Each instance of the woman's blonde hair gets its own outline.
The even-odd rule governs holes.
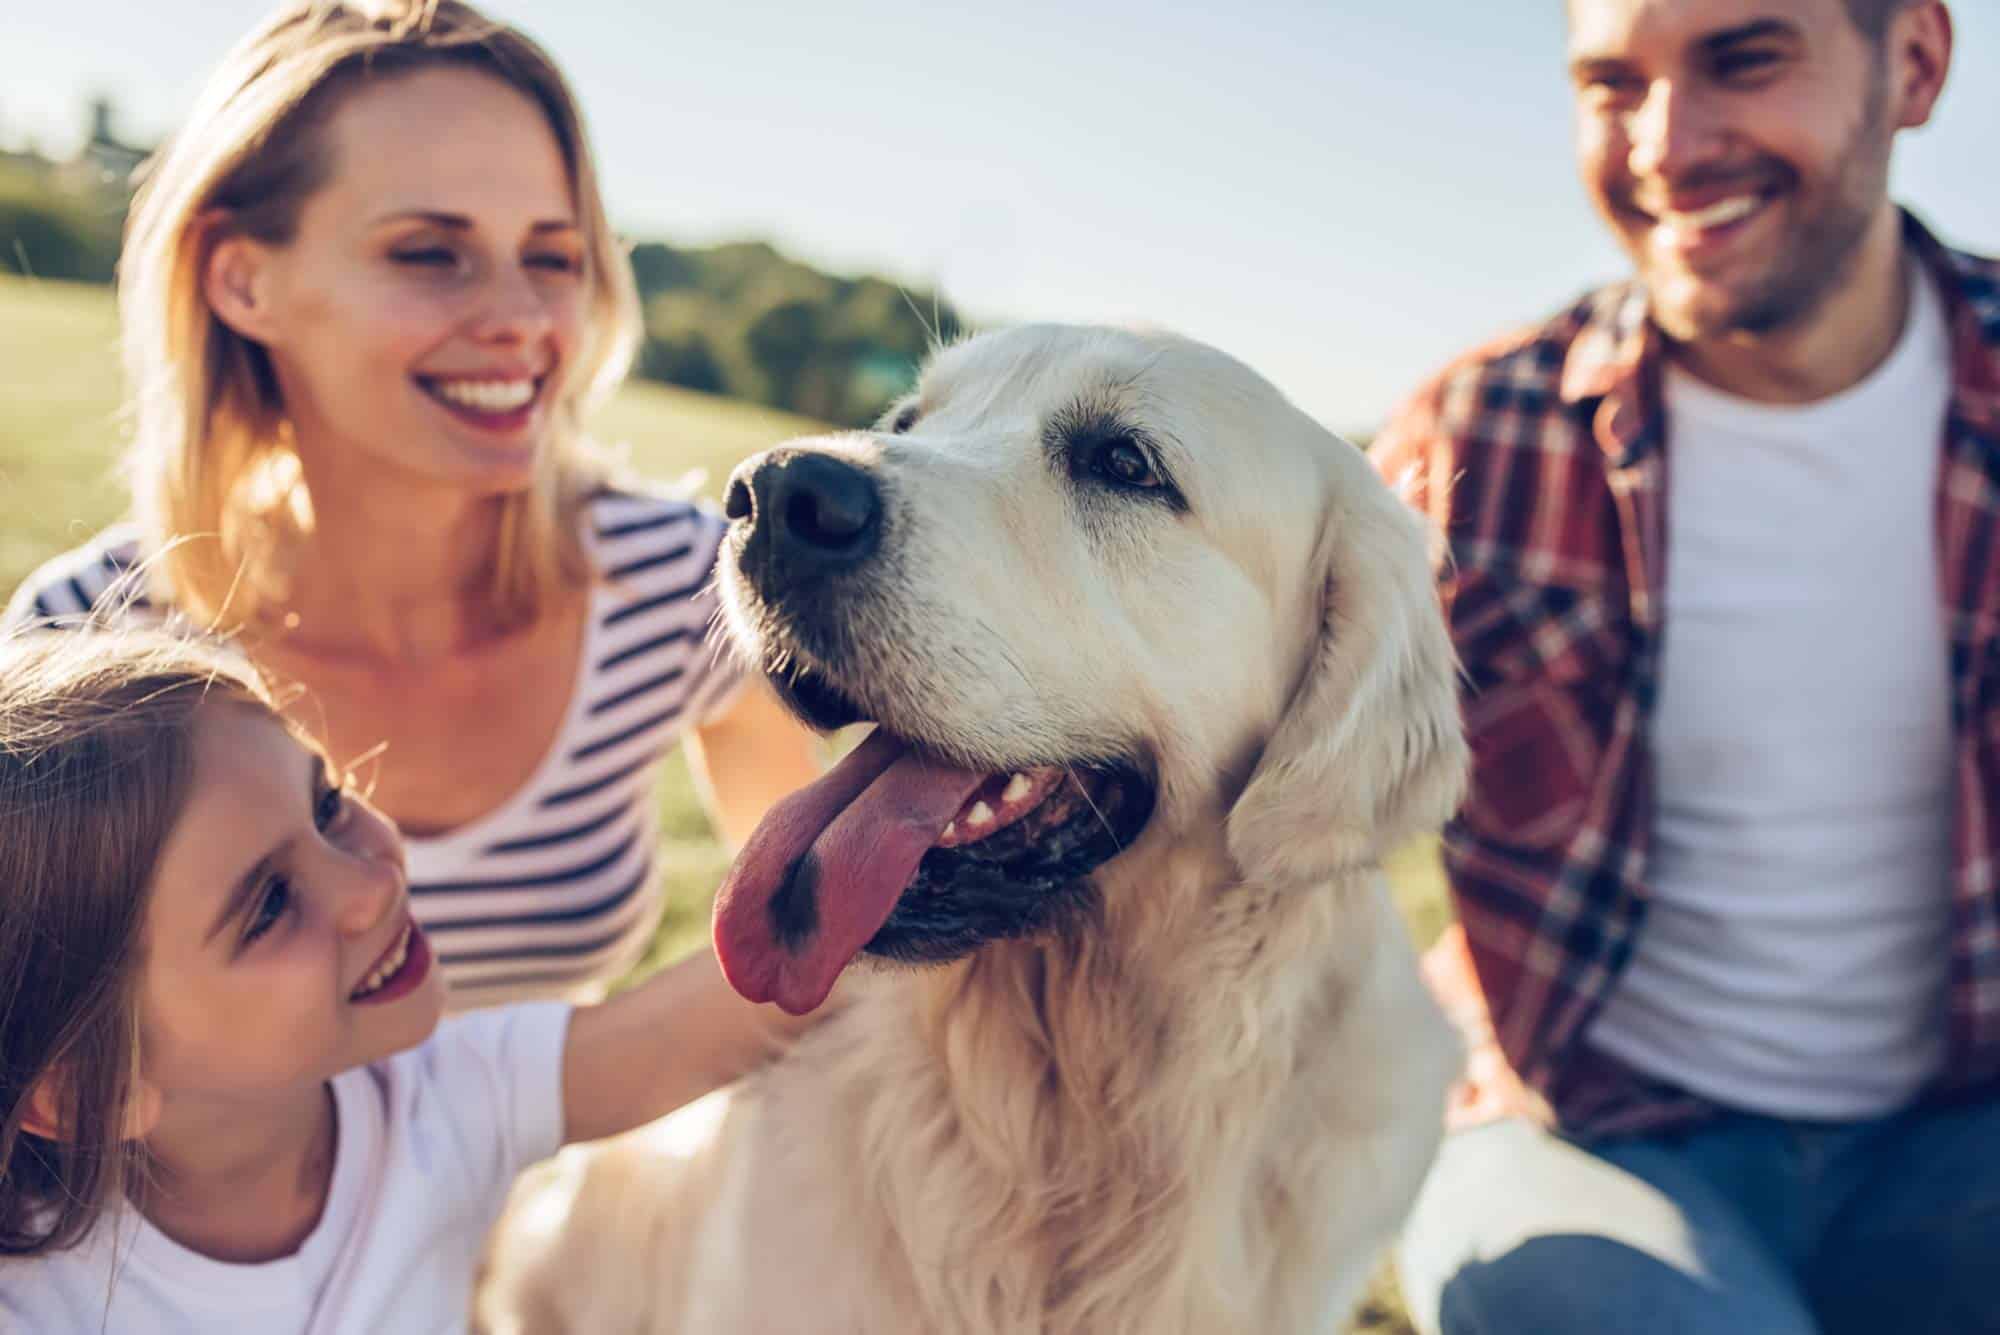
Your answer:
[[[530,487],[504,499],[489,588],[490,612],[504,625],[532,619],[554,592],[586,578],[575,514],[601,475],[581,431],[585,412],[623,378],[639,338],[638,306],[630,268],[606,218],[579,108],[560,70],[533,40],[455,0],[293,0],[241,41],[211,78],[186,122],[145,169],[121,254],[119,306],[134,435],[127,459],[137,518],[154,551],[157,591],[203,626],[239,625],[280,587],[279,541],[310,522],[310,509],[288,439],[285,410],[266,350],[219,321],[203,296],[204,268],[218,240],[237,233],[279,246],[293,239],[302,206],[334,168],[324,128],[344,97],[367,82],[440,66],[479,69],[520,91],[542,107],[564,156],[587,249],[587,337],[552,402],[553,448],[542,452]]]
[[[280,716],[264,684],[220,650],[152,631],[24,631],[0,642],[0,967],[0,1256],[34,1254],[75,1244],[134,1181],[141,1151],[122,1134],[139,1069],[138,990],[146,912],[155,863],[186,802],[197,710],[211,700],[246,704]],[[34,1090],[47,1079],[61,1136],[47,1139],[25,1129]]]

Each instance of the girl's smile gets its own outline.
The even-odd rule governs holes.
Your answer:
[[[349,1000],[358,1004],[381,1004],[399,999],[421,985],[430,972],[433,958],[426,938],[413,919],[407,916],[393,944],[349,995]]]

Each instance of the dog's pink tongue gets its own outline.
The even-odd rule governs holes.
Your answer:
[[[906,743],[878,728],[826,776],[780,802],[763,820],[733,864],[718,895],[713,920],[714,945],[731,986],[752,1002],[774,1001],[789,1013],[804,1014],[823,1002],[841,971],[882,925],[944,827],[987,776],[954,768],[915,753]]]

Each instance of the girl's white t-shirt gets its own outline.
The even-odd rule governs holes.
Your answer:
[[[563,1133],[561,1064],[571,1007],[561,1003],[531,1003],[484,1010],[447,1020],[423,1045],[333,1079],[338,1122],[336,1159],[322,1218],[295,1254],[259,1265],[221,1263],[176,1244],[129,1208],[107,1219],[77,1248],[40,1257],[0,1261],[0,1330],[118,1335],[206,1335],[226,1331],[279,1335],[456,1335],[468,1328],[472,1287],[481,1250],[518,1172],[559,1149]]]

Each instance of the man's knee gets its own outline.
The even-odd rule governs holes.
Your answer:
[[[2000,1290],[1994,1282],[2000,1255],[2000,1203],[1985,1220],[1941,1217],[1934,1228],[1831,1238],[1813,1267],[1809,1290],[1825,1335],[1874,1335],[1887,1330],[1902,1335],[2000,1335]]]
[[[2000,1171],[1990,1149],[2000,1141],[2000,1100],[1990,1100],[1914,1113],[1881,1146],[1879,1160],[1822,1240],[1807,1278],[1807,1289],[1825,1331],[1837,1335],[1895,1330],[1900,1335],[1988,1335],[2000,1331],[2000,1288],[1994,1281],[2000,1250]]]
[[[1493,1335],[1532,1331],[1542,1335],[1781,1335],[1816,1335],[1814,1325],[1791,1292],[1740,1283],[1725,1284],[1707,1276],[1693,1275],[1646,1252],[1605,1237],[1569,1234],[1533,1237],[1493,1259],[1469,1261],[1446,1280],[1439,1295],[1437,1327],[1444,1335]]]

